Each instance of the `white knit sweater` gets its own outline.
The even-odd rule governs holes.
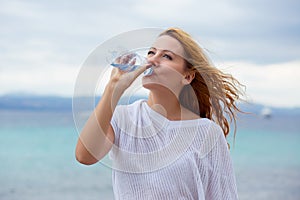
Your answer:
[[[110,154],[113,164],[113,187],[115,199],[119,200],[173,200],[182,199],[233,200],[238,199],[235,178],[230,156],[226,140],[220,127],[212,121],[205,118],[192,120],[174,121],[170,121],[150,108],[144,100],[140,100],[130,105],[122,106],[117,106],[111,122],[115,133],[115,142]]]

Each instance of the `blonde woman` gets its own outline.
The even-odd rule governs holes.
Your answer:
[[[148,51],[147,59],[148,63],[135,71],[129,72],[114,68],[109,81],[101,98],[93,113],[88,120],[79,137],[76,149],[76,157],[79,162],[88,165],[96,163],[109,153],[113,163],[113,191],[116,199],[162,199],[212,199],[229,200],[238,199],[235,177],[227,144],[226,137],[229,133],[229,123],[226,117],[235,120],[235,114],[238,109],[235,105],[241,94],[239,82],[230,75],[225,74],[213,67],[197,43],[183,30],[176,28],[170,28],[161,33]],[[140,74],[149,67],[153,68],[153,73],[142,78],[143,87],[149,90],[148,100],[139,100],[129,105],[116,105],[124,92]],[[119,63],[127,63],[130,58],[126,55],[117,59]]]

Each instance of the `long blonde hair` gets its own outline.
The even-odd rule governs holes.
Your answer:
[[[236,129],[236,113],[241,112],[235,102],[243,95],[242,86],[232,75],[224,73],[212,65],[200,46],[195,42],[189,34],[178,28],[169,28],[160,34],[160,36],[165,35],[171,36],[180,42],[185,51],[184,59],[185,59],[187,69],[195,72],[195,76],[190,85],[184,87],[179,96],[179,100],[182,105],[188,109],[204,118],[210,119],[220,125],[226,138],[229,133],[230,127],[230,122],[234,120],[235,131]],[[195,95],[197,99],[195,102]],[[229,122],[227,118],[229,118]],[[234,133],[235,136],[236,131]]]

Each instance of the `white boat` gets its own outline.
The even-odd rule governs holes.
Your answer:
[[[270,108],[266,107],[264,107],[261,111],[261,116],[263,116],[265,118],[271,118],[272,114],[272,110]]]

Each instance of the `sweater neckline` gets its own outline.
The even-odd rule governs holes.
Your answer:
[[[202,118],[186,120],[171,120],[167,119],[167,118],[151,108],[147,103],[147,100],[141,100],[142,107],[146,109],[146,110],[149,114],[150,118],[154,121],[159,125],[162,126],[167,126],[165,125],[172,126],[180,126],[189,127],[193,127],[206,124],[210,122],[210,120],[206,118]]]

